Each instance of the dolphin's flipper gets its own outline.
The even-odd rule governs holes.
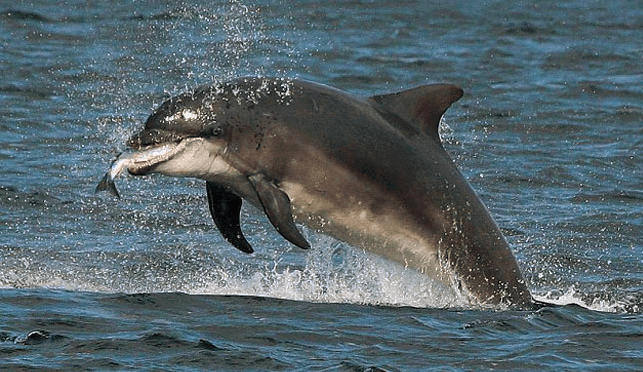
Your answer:
[[[292,218],[290,200],[286,193],[279,189],[262,174],[255,174],[248,177],[249,181],[252,183],[264,209],[270,221],[280,234],[287,240],[301,248],[307,249],[311,246],[298,230]]]
[[[225,239],[235,247],[245,253],[253,253],[253,249],[244,236],[240,227],[240,211],[242,203],[242,199],[238,196],[228,191],[224,188],[212,182],[207,182],[206,184],[209,207],[210,212],[215,224]]]

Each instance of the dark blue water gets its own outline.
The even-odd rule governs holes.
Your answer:
[[[0,370],[193,370],[216,369],[371,371],[526,369],[639,370],[643,362],[643,51],[643,9],[639,1],[527,2],[296,2],[103,2],[69,1],[61,5],[46,1],[1,3],[0,12]],[[441,131],[445,146],[502,227],[535,298],[558,305],[532,312],[473,308],[438,291],[426,277],[313,232],[305,231],[314,248],[307,253],[287,245],[258,210],[243,208],[244,231],[257,252],[247,257],[223,241],[209,217],[203,181],[155,176],[120,179],[121,200],[94,194],[95,186],[126,141],[163,99],[194,87],[245,75],[296,77],[331,85],[358,95],[380,94],[431,82],[449,82],[463,86],[466,95],[447,112]]]

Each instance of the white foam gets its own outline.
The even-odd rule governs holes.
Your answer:
[[[307,254],[305,266],[301,268],[294,268],[275,261],[271,267],[256,272],[250,276],[244,276],[232,270],[226,270],[218,273],[224,278],[188,291],[193,294],[246,295],[270,297],[311,302],[334,303],[354,303],[363,304],[445,308],[466,306],[466,300],[442,284],[412,269],[408,269],[379,257],[346,246],[330,238],[321,237]]]
[[[562,294],[561,291],[550,291],[544,294],[531,294],[536,300],[557,305],[565,306],[566,305],[577,305],[591,310],[603,312],[609,312],[613,313],[622,312],[624,308],[627,308],[629,304],[625,302],[614,300],[607,300],[599,298],[589,298],[582,292],[573,285],[564,291]]]

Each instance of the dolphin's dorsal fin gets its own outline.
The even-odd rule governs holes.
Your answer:
[[[412,89],[389,94],[373,96],[369,98],[388,111],[398,116],[402,119],[413,124],[419,129],[439,142],[438,128],[441,117],[449,107],[463,95],[463,90],[458,86],[447,84],[432,84],[420,86]]]

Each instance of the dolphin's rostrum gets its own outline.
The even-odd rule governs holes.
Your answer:
[[[243,252],[250,253],[254,251],[241,231],[239,215],[243,199],[264,211],[275,228],[286,239],[301,248],[311,247],[296,226],[295,221],[356,246],[376,253],[425,273],[468,294],[474,303],[504,303],[521,307],[531,306],[533,302],[510,248],[487,210],[443,148],[438,133],[440,119],[449,106],[463,95],[461,88],[446,84],[425,85],[405,91],[362,99],[330,87],[305,81],[267,78],[244,78],[203,88],[167,100],[147,119],[144,129],[129,140],[128,144],[135,152],[118,158],[97,189],[116,190],[112,180],[124,169],[135,175],[155,172],[173,176],[205,179],[210,211],[216,225],[226,240]]]

